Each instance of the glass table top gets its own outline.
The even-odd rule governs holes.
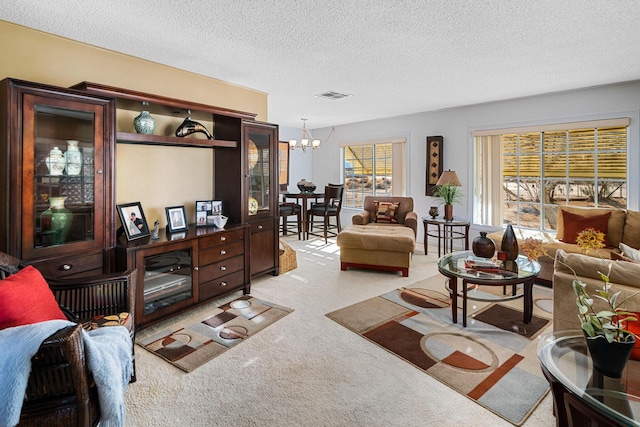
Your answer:
[[[635,426],[640,426],[640,361],[629,360],[621,378],[615,378],[607,377],[594,370],[587,349],[585,339],[581,332],[576,330],[544,335],[540,337],[537,348],[537,353],[541,363],[557,381],[561,383],[566,389],[582,399],[585,403],[624,425]]]
[[[519,255],[515,262],[518,268],[513,271],[506,270],[494,271],[484,271],[467,268],[464,260],[481,261],[489,261],[485,258],[480,258],[475,256],[472,251],[461,251],[445,255],[438,260],[438,267],[441,272],[446,275],[452,275],[462,279],[496,281],[513,281],[514,279],[525,280],[535,276],[540,272],[540,266],[538,262],[529,260],[525,255]]]

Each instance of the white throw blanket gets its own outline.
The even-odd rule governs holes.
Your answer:
[[[114,326],[101,328],[88,332],[82,331],[88,365],[93,374],[97,386],[101,412],[100,426],[105,427],[124,426],[125,419],[124,394],[132,373],[132,342],[128,331],[123,327]],[[0,427],[12,427],[18,424],[31,366],[30,360],[45,339],[57,331],[74,323],[62,320],[54,320],[0,330],[0,389],[6,397],[0,401]]]

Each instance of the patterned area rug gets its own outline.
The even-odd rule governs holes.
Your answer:
[[[201,318],[184,320],[152,333],[141,332],[136,339],[137,344],[157,355],[186,372],[190,372],[231,348],[249,338],[294,310],[271,303],[246,295],[219,307]]]
[[[540,308],[550,296],[550,289],[534,289],[534,317],[529,324],[523,324],[522,299],[501,303],[486,304],[470,301],[468,327],[462,328],[459,311],[459,324],[452,324],[450,299],[443,286],[444,277],[438,275],[415,284],[410,288],[402,288],[327,314],[333,320],[408,362],[515,425],[521,425],[549,391],[548,383],[542,375],[536,352],[536,337],[550,328],[550,315]],[[481,287],[478,292],[485,288],[494,293],[497,287]]]

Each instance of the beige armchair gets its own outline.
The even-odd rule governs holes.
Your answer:
[[[413,210],[413,199],[409,197],[378,197],[366,196],[364,202],[364,210],[352,217],[352,224],[338,233],[337,244],[340,248],[341,270],[345,271],[348,267],[380,270],[399,271],[403,276],[408,277],[411,259],[415,246],[418,222],[417,215]],[[376,209],[376,201],[392,203]]]
[[[418,218],[417,213],[413,211],[414,207],[413,197],[382,197],[366,196],[364,202],[364,210],[352,217],[352,223],[356,225],[365,225],[374,223],[381,225],[380,223],[375,223],[376,214],[375,201],[384,202],[399,203],[398,210],[396,214],[397,224],[384,224],[387,225],[401,225],[412,228],[414,232],[414,238],[417,234],[418,224]]]

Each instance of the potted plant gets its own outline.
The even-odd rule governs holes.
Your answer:
[[[435,186],[432,194],[436,197],[441,198],[445,206],[445,212],[444,216],[445,220],[449,221],[453,219],[453,203],[458,202],[462,199],[463,195],[461,191],[458,186],[453,184],[446,183],[444,184]]]
[[[621,291],[614,292],[610,279],[612,262],[602,258],[597,249],[605,247],[603,233],[592,228],[587,228],[579,233],[577,237],[577,244],[586,253],[593,250],[601,261],[607,266],[606,274],[598,270],[599,275],[603,282],[603,287],[599,289],[592,295],[587,292],[587,284],[580,280],[572,267],[557,259],[555,261],[570,269],[574,276],[572,284],[578,309],[578,315],[594,366],[599,371],[608,376],[619,378],[635,344],[636,338],[634,334],[627,329],[628,322],[637,321],[635,314],[622,308],[626,301],[640,294],[637,292],[624,298],[620,298]],[[524,253],[531,258],[547,254],[542,249],[542,242],[536,239],[528,238],[523,243],[522,248]],[[605,302],[606,308],[602,310],[595,309],[594,304],[597,299]]]

